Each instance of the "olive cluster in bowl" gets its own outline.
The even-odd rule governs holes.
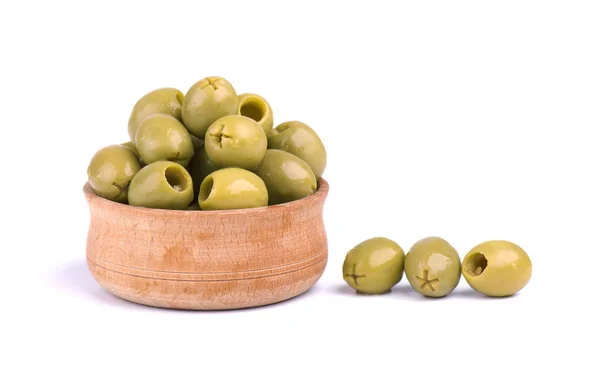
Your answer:
[[[268,102],[260,95],[248,93],[238,95],[233,87],[226,79],[219,77],[207,77],[194,84],[185,95],[176,88],[163,88],[152,91],[140,98],[134,106],[129,119],[128,130],[131,142],[103,147],[92,158],[87,171],[89,184],[96,194],[113,201],[142,207],[181,210],[185,209],[220,210],[260,207],[298,200],[315,192],[320,178],[325,170],[327,159],[326,150],[320,138],[310,126],[298,121],[288,121],[273,128],[273,111]]]
[[[496,240],[483,242],[470,250],[461,262],[458,252],[445,240],[439,237],[428,237],[420,240],[414,244],[406,255],[401,247],[394,241],[381,237],[375,237],[367,240],[357,245],[347,253],[343,266],[343,277],[349,286],[364,294],[381,294],[390,291],[393,286],[400,282],[404,272],[413,290],[427,297],[444,297],[453,291],[459,283],[462,274],[473,289],[487,296],[501,297],[513,295],[526,286],[530,279],[532,270],[532,263],[527,253],[520,246],[508,241]]]

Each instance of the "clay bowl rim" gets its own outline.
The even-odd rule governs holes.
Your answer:
[[[211,217],[229,215],[248,215],[253,214],[260,215],[266,212],[276,212],[274,211],[284,212],[305,207],[324,202],[329,192],[329,184],[324,178],[318,179],[318,188],[314,193],[304,198],[281,204],[245,209],[223,210],[182,210],[160,209],[142,207],[116,202],[102,197],[94,193],[88,181],[84,184],[83,191],[89,203],[92,200],[99,201],[109,206],[126,211],[133,211],[145,214],[153,214],[193,216],[207,216]]]

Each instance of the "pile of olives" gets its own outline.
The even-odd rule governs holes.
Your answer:
[[[390,239],[379,237],[366,240],[353,248],[347,253],[343,266],[343,276],[345,281],[360,294],[380,294],[388,292],[400,281],[404,272],[413,290],[427,297],[443,297],[452,292],[458,284],[462,274],[473,289],[487,296],[500,297],[513,295],[526,286],[530,279],[532,271],[532,263],[526,252],[516,244],[506,241],[496,240],[484,242],[471,249],[464,258],[462,265],[458,252],[445,240],[438,237],[430,237],[420,240],[414,244],[406,255],[401,247]]]
[[[222,77],[207,77],[194,84],[185,95],[176,88],[163,88],[152,91],[140,98],[134,106],[129,119],[128,130],[131,141],[120,145],[110,145],[99,150],[92,158],[87,171],[89,184],[96,194],[113,201],[142,207],[181,210],[224,210],[260,207],[298,200],[315,192],[326,165],[327,157],[325,147],[313,128],[299,121],[284,122],[273,129],[273,111],[268,102],[261,96],[249,93],[238,95],[231,84]]]

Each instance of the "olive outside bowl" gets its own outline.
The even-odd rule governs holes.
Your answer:
[[[327,239],[322,214],[329,187],[327,182],[321,178],[317,192],[305,198],[279,205],[258,208],[222,211],[161,210],[131,206],[111,201],[96,195],[88,183],[83,187],[90,211],[90,222],[86,249],[88,268],[98,284],[111,293],[125,300],[156,307],[191,310],[213,310],[236,309],[266,305],[290,299],[307,291],[318,281],[324,271],[328,256]]]

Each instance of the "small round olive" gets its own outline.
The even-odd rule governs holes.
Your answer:
[[[135,137],[139,124],[148,116],[157,113],[162,113],[170,115],[179,120],[182,120],[182,103],[184,99],[183,93],[177,89],[173,88],[161,88],[148,93],[138,100],[134,106],[130,116],[128,127],[128,131],[131,141],[135,143]]]
[[[267,149],[267,139],[265,133],[255,121],[249,118],[238,115],[231,115],[220,118],[209,127],[205,137],[205,146],[208,157],[212,162],[221,167],[237,167],[250,170],[254,170],[262,160]]]
[[[205,149],[203,145],[196,153],[188,165],[188,169],[192,178],[193,182],[194,192],[195,198],[197,198],[199,191],[200,186],[203,180],[210,174],[220,168],[209,160]]]
[[[159,161],[173,161],[185,166],[189,163],[194,153],[193,143],[189,134],[185,128],[178,120],[171,116],[166,114],[153,114],[144,119],[140,125],[137,131],[135,140],[137,149],[143,162],[147,164]]]
[[[191,177],[184,167],[177,163],[168,161],[157,161],[146,166],[137,173],[131,182],[128,196],[130,205],[151,208],[181,210],[186,209],[193,199],[193,190]]]
[[[258,176],[251,172],[240,168],[228,168],[218,170],[208,175],[201,184],[198,201],[202,210],[227,210],[249,208],[268,206],[268,193],[265,184]]]
[[[269,149],[255,172],[265,183],[268,189],[269,195],[269,204],[273,205],[292,201],[303,198],[315,192],[317,188],[317,182],[316,178],[308,164],[299,158],[287,152],[273,149]]]
[[[468,252],[463,261],[462,266],[462,273],[469,285],[475,290],[488,296],[500,297],[513,295],[526,286],[530,279],[532,272],[532,264],[530,258],[522,248],[515,244],[507,241],[494,240],[482,243],[476,246]]]
[[[88,181],[94,192],[98,195],[111,200],[122,203],[127,203],[128,189],[132,180],[136,174],[141,169],[141,165],[137,156],[132,150],[122,145],[110,145],[99,150],[92,158],[87,169]]]
[[[367,240],[359,244],[353,248],[347,253],[343,266],[343,278],[351,287],[364,294],[379,294],[387,292],[402,279],[405,255],[403,250],[398,244],[391,240],[383,237],[376,237]]]
[[[268,138],[268,148],[283,150],[297,156],[309,164],[317,178],[321,178],[326,167],[327,157],[325,147],[316,132],[306,124],[296,121],[281,123],[271,132]]]
[[[425,296],[432,297],[442,297],[448,294],[455,289],[459,282],[461,273],[461,264],[459,254],[448,242],[441,238],[437,237],[429,237],[421,240],[413,245],[406,255],[405,262],[405,273],[410,284],[414,290]]]
[[[238,97],[232,85],[226,79],[219,77],[207,77],[197,82],[189,89],[184,98],[182,106],[182,116],[183,122],[189,132],[197,137],[204,137],[209,126],[218,119],[224,116],[236,114],[238,105]]]
[[[253,119],[258,123],[267,135],[273,128],[273,114],[272,109],[268,102],[262,97],[256,94],[247,93],[239,95],[239,101],[237,114]]]

